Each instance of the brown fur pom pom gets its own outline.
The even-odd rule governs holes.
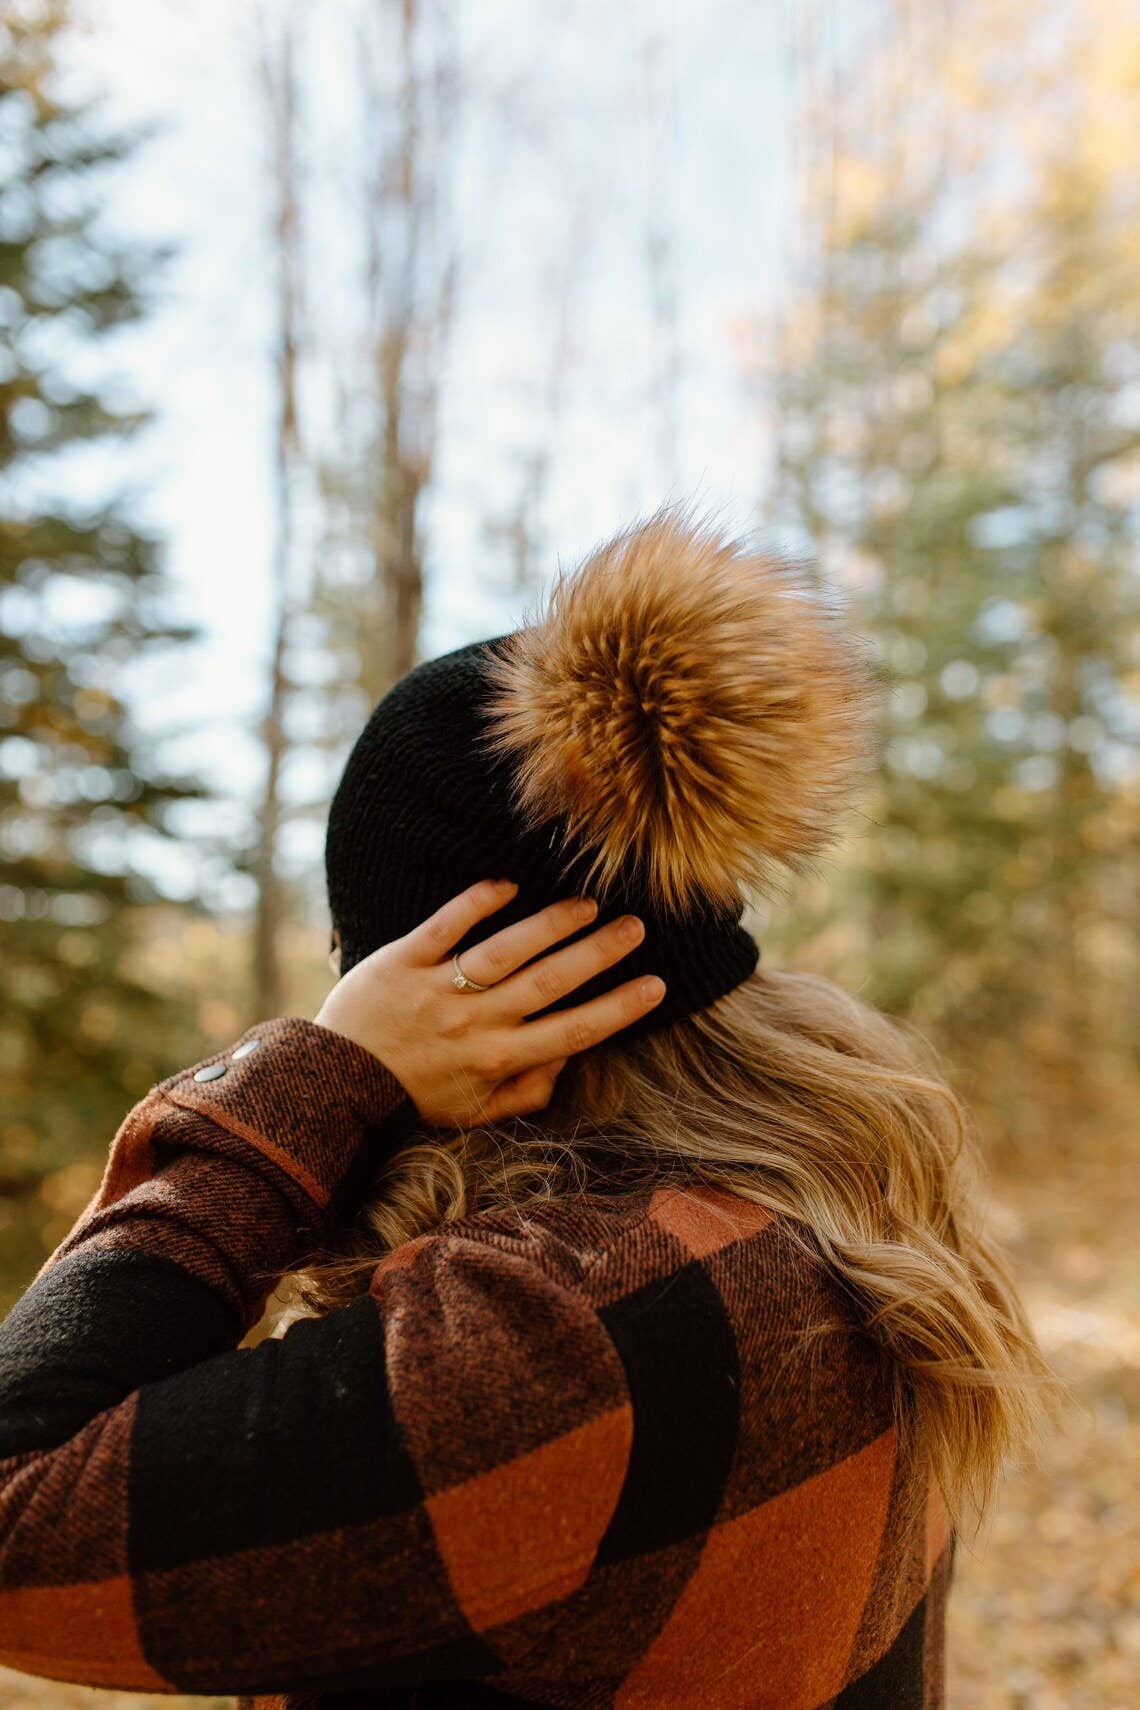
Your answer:
[[[636,875],[658,906],[679,911],[694,901],[740,906],[741,887],[770,888],[776,867],[797,870],[835,834],[835,817],[873,758],[878,693],[876,672],[802,569],[774,555],[750,550],[678,507],[667,507],[594,551],[572,574],[561,570],[538,615],[487,659],[490,681],[488,747],[512,761],[515,805],[532,828],[557,815],[565,816],[565,845],[594,854],[588,882],[602,899],[616,880]]]

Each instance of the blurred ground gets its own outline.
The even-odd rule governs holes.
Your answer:
[[[961,1555],[948,1624],[948,1710],[1134,1710],[1140,1703],[1140,1303],[1140,1251],[1136,1239],[1140,1170],[1133,1150],[1030,1178],[993,1175],[992,1222],[1005,1241],[1040,1338],[1074,1394],[1061,1426],[1045,1447],[1040,1467],[1008,1479],[1003,1497],[975,1556]]]
[[[1130,1156],[1044,1172],[992,1173],[991,1220],[1007,1246],[1039,1334],[1074,1394],[1060,1430],[1046,1443],[1040,1467],[1008,1478],[1001,1502],[973,1554],[961,1551],[949,1619],[948,1710],[1135,1710],[1140,1700],[1140,1506],[1135,1473],[1140,1463],[1140,1251],[1135,1234],[1140,1206],[1140,1171]],[[88,1690],[0,1670],[0,1710],[176,1710],[179,1705],[221,1710],[228,1700],[164,1698]]]

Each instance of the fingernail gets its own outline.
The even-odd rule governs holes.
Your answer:
[[[644,932],[643,923],[636,917],[627,917],[622,922],[620,928],[620,934],[623,939],[633,942],[640,940]]]
[[[597,903],[591,899],[580,898],[575,903],[573,912],[576,918],[585,921],[593,918],[597,911]]]
[[[494,882],[497,889],[504,891],[509,891],[517,889],[516,882],[506,879],[499,879]]]
[[[647,999],[653,1001],[659,1000],[663,996],[666,989],[665,982],[657,977],[650,977],[642,981],[639,989],[642,996]]]

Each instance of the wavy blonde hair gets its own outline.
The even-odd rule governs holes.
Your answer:
[[[983,1227],[984,1168],[972,1125],[925,1038],[818,975],[759,968],[746,981],[706,1008],[655,1032],[624,1039],[621,1034],[569,1060],[542,1115],[453,1131],[417,1129],[386,1163],[335,1251],[283,1278],[278,1334],[297,1317],[319,1315],[366,1292],[375,1266],[387,1251],[457,1218],[593,1193],[700,1182],[724,1187],[782,1216],[794,1239],[837,1278],[863,1330],[886,1354],[900,1439],[926,1447],[956,1529],[972,1515],[982,1524],[1008,1458],[1033,1452],[1046,1413],[1063,1388],[1040,1350],[1006,1261]]]

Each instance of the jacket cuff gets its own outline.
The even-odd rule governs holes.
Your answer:
[[[326,1210],[365,1142],[378,1155],[378,1128],[397,1129],[416,1114],[409,1094],[394,1074],[370,1052],[338,1032],[302,1017],[283,1016],[254,1024],[228,1047],[164,1079],[152,1091],[171,1103],[204,1116],[233,1136],[248,1143],[316,1207]]]
[[[262,1185],[261,1213],[267,1239],[278,1221],[272,1213],[280,1195],[293,1213],[291,1252],[279,1254],[281,1267],[329,1240],[335,1227],[349,1217],[362,1190],[419,1119],[416,1107],[400,1081],[372,1054],[350,1039],[304,1017],[284,1016],[257,1023],[227,1047],[155,1084],[124,1118],[114,1138],[99,1187],[66,1238],[44,1262],[35,1280],[129,1209],[129,1196],[157,1176],[166,1161],[180,1153],[198,1153],[231,1160],[257,1175]],[[258,1196],[242,1191],[239,1204],[218,1205],[209,1194],[195,1204],[195,1219],[221,1218],[215,1245],[228,1251],[230,1234],[249,1214]]]

